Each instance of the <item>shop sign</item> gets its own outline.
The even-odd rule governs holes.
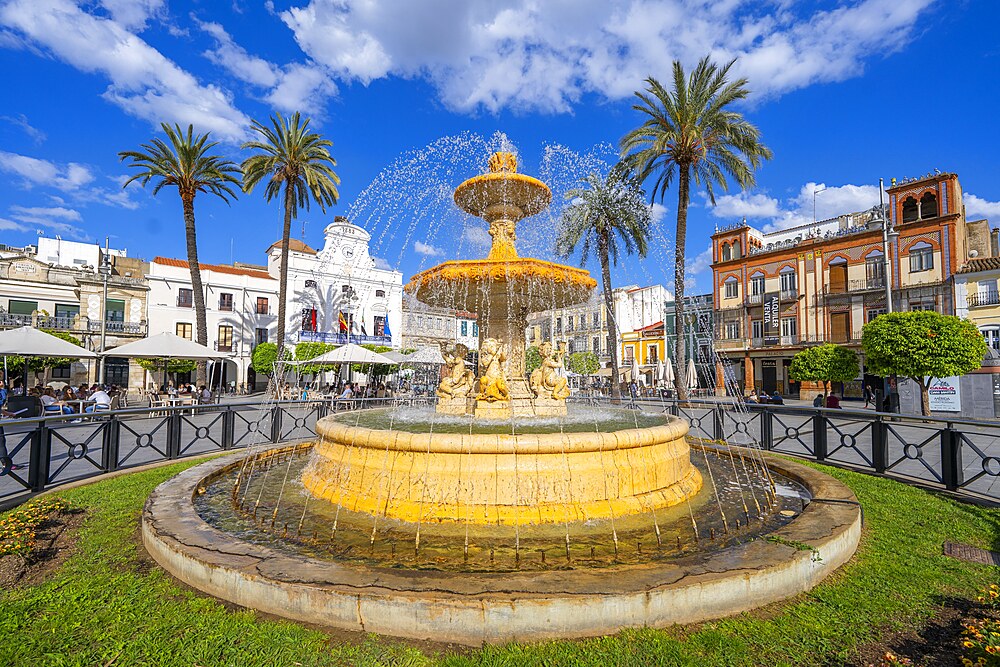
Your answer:
[[[780,301],[778,292],[765,293],[763,300],[763,344],[766,346],[774,346],[779,344],[780,338]]]
[[[960,379],[957,375],[945,378],[932,378],[928,389],[929,399],[929,406],[932,411],[961,412],[961,402]]]

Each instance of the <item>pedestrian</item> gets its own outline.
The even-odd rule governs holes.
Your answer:
[[[813,407],[819,408],[824,407],[826,402],[826,398],[824,393],[818,393],[814,399],[813,403]]]
[[[864,407],[867,408],[871,403],[874,408],[875,398],[873,389],[869,383],[864,386],[863,393],[865,402]]]

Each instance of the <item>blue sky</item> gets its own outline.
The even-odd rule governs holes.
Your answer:
[[[125,0],[0,0],[0,67],[5,74],[0,109],[0,241],[15,246],[33,241],[39,230],[66,238],[100,240],[107,234],[136,257],[185,256],[179,201],[172,190],[154,197],[138,186],[120,189],[126,170],[115,154],[151,139],[160,121],[190,123],[221,141],[219,151],[239,161],[249,119],[298,109],[313,117],[316,129],[332,140],[342,182],[340,203],[331,211],[304,213],[306,243],[320,245],[322,227],[336,214],[350,213],[376,233],[374,252],[408,275],[443,258],[471,254],[482,237],[440,197],[428,205],[423,163],[409,176],[414,183],[389,186],[377,176],[402,155],[435,143],[450,166],[426,178],[451,187],[484,166],[486,149],[497,131],[511,139],[528,174],[544,170],[546,147],[565,146],[577,171],[553,187],[566,187],[592,165],[588,157],[642,121],[630,105],[645,76],[667,79],[672,58],[691,64],[707,52],[720,61],[733,57],[755,94],[742,110],[760,129],[775,158],[759,172],[755,190],[721,197],[714,209],[696,192],[690,220],[687,267],[700,290],[709,287],[705,250],[713,227],[746,217],[767,230],[811,220],[814,189],[819,218],[866,208],[877,202],[877,178],[915,176],[937,169],[959,173],[969,216],[986,217],[1000,225],[999,133],[995,119],[1000,97],[1000,46],[996,34],[1000,5],[989,1],[877,0],[810,1],[572,0],[469,2],[462,0],[391,1],[299,0],[292,2]],[[200,254],[203,262],[264,262],[263,252],[280,234],[280,211],[257,191],[228,206],[207,198],[197,200]],[[669,239],[676,203],[673,190],[657,211],[664,229],[649,260],[620,267],[616,281],[669,283]],[[542,239],[553,223],[552,215],[527,228],[526,239]],[[480,137],[441,149],[441,139],[465,133]],[[547,254],[540,240],[530,249]]]

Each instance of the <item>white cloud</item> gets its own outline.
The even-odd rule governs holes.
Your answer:
[[[779,212],[779,201],[763,194],[752,194],[742,193],[738,195],[724,195],[716,197],[716,204],[713,208],[709,203],[705,204],[710,210],[713,216],[723,218],[765,218],[777,216]]]
[[[109,14],[113,20],[130,30],[144,28],[151,18],[160,17],[165,14],[166,0],[100,0],[100,4]]]
[[[375,268],[383,270],[392,270],[392,268],[388,262],[384,259],[379,257],[373,257]]]
[[[705,250],[700,253],[692,260],[685,262],[685,283],[689,277],[694,277],[710,268],[712,261],[712,248],[710,244]]]
[[[414,247],[415,252],[421,255],[431,257],[436,256],[440,256],[444,254],[443,250],[430,244],[426,244],[418,240],[415,242]]]
[[[294,63],[286,66],[282,71],[278,83],[266,96],[266,101],[281,110],[287,112],[300,111],[311,114],[320,114],[324,107],[324,100],[337,92],[336,86],[326,73],[316,66],[298,63]]]
[[[88,13],[69,0],[11,0],[0,7],[0,23],[19,38],[82,71],[104,74],[111,82],[102,96],[130,113],[153,123],[165,122],[195,125],[201,131],[210,131],[220,138],[234,142],[243,139],[248,121],[244,114],[234,107],[228,93],[213,85],[204,85],[131,31],[141,26],[160,3],[150,0],[136,6],[123,0],[112,2],[106,7],[113,18],[104,18]]]
[[[30,227],[20,223],[4,218],[0,218],[0,230],[7,231],[20,231],[25,232],[30,231]]]
[[[971,219],[977,217],[989,218],[995,220],[1000,218],[1000,202],[994,202],[986,200],[970,193],[963,195],[963,200],[965,205],[967,218]]]
[[[821,221],[842,215],[867,210],[879,203],[879,189],[877,185],[860,185],[848,184],[837,186],[829,186],[823,183],[810,182],[803,185],[797,194],[778,206],[777,211],[763,228],[766,233],[812,223],[814,219],[813,207],[815,198],[815,220]]]
[[[492,238],[487,230],[478,224],[473,223],[468,225],[463,229],[462,236],[462,240],[470,245],[472,249],[479,251],[485,251],[489,249],[492,244]]]
[[[64,207],[36,207],[10,206],[10,217],[14,220],[20,231],[28,231],[28,226],[41,227],[74,240],[90,240],[89,235],[77,224],[83,221],[82,215],[78,211]]]
[[[0,116],[0,120],[4,121],[18,127],[30,138],[37,144],[44,142],[46,138],[46,134],[42,131],[32,126],[24,114],[18,114],[15,116]]]
[[[32,157],[4,151],[0,151],[0,171],[14,174],[21,177],[27,186],[39,185],[52,187],[62,191],[73,191],[91,182],[95,177],[86,166],[72,162],[65,165],[59,165],[47,160]]]
[[[614,100],[629,97],[651,73],[665,79],[674,58],[690,64],[708,52],[719,62],[738,57],[737,72],[750,78],[750,88],[759,94],[774,95],[818,83],[844,80],[862,73],[866,59],[906,46],[920,17],[935,0],[856,0],[819,10],[806,3],[750,3],[733,0],[710,3],[697,0],[579,0],[575,2],[538,2],[534,0],[508,0],[492,3],[472,3],[465,0],[428,0],[417,4],[372,0],[350,3],[343,0],[313,0],[279,13],[303,51],[342,80],[366,83],[388,76],[428,79],[447,106],[461,110],[519,108],[564,113],[588,91]]]
[[[250,54],[242,47],[235,43],[220,23],[211,22],[202,22],[194,18],[199,28],[214,38],[216,42],[216,48],[205,52],[205,56],[214,63],[224,68],[234,76],[242,81],[263,87],[272,87],[277,84],[279,75],[278,68],[266,60]]]

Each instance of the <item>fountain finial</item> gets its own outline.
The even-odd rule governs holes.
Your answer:
[[[492,173],[502,172],[511,173],[517,173],[517,156],[512,152],[506,152],[500,151],[492,154],[488,161],[488,165]]]

